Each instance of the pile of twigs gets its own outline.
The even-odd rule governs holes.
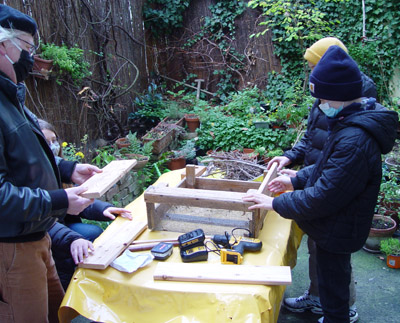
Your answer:
[[[227,179],[248,181],[254,179],[262,174],[267,169],[265,166],[258,164],[257,156],[250,154],[245,154],[238,151],[227,152],[213,151],[208,154],[208,158],[202,161],[207,165],[207,169],[204,175],[206,176],[220,174],[222,178]]]

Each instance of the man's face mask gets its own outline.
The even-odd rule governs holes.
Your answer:
[[[15,41],[11,39],[10,41],[14,44],[16,48],[20,50],[21,53],[18,61],[14,63],[9,57],[10,56],[6,55],[5,56],[13,65],[13,66],[16,76],[17,83],[24,81],[29,75],[29,72],[31,72],[34,64],[34,57],[27,51],[22,49]]]
[[[336,108],[330,106],[328,101],[324,103],[319,105],[319,107],[324,114],[328,117],[332,118],[336,117],[339,112],[343,110],[344,105],[342,104],[340,107]]]

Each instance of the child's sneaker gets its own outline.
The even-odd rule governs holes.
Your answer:
[[[283,303],[284,307],[293,312],[303,312],[306,310],[312,310],[310,311],[316,314],[323,314],[322,308],[320,302],[320,298],[316,296],[310,295],[308,289],[302,296],[295,298],[286,298]]]

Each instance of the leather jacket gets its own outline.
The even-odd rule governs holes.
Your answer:
[[[68,199],[65,190],[60,189],[62,179],[58,167],[64,167],[64,177],[71,176],[75,164],[68,163],[68,162],[57,164],[37,123],[37,118],[19,100],[20,83],[18,86],[2,74],[0,74],[0,201],[1,205],[0,220],[0,242],[20,242],[37,240],[42,238],[47,230],[54,224],[58,217],[63,217],[68,207]]]

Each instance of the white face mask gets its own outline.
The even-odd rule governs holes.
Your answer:
[[[60,148],[60,144],[56,141],[52,143],[51,142],[50,147],[54,155],[55,156],[59,156]]]
[[[339,112],[343,110],[344,106],[344,104],[337,108],[331,107],[329,104],[329,102],[325,102],[325,103],[319,105],[319,107],[324,114],[328,117],[332,118],[336,117],[336,116]]]

